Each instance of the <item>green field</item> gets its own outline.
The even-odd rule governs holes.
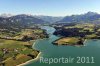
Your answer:
[[[35,41],[30,41],[26,42],[20,41],[10,40],[0,39],[0,59],[1,57],[3,61],[1,61],[7,65],[7,66],[11,66],[8,64],[12,64],[11,63],[15,65],[18,64],[19,64],[26,61],[36,57],[38,55],[38,51],[34,50],[31,48],[32,44],[30,44],[34,42]],[[34,57],[32,57],[27,55],[31,55]],[[20,55],[20,56],[18,59],[17,57]],[[22,58],[25,57],[24,59]],[[28,47],[29,46],[31,47]],[[21,56],[22,56],[22,57],[21,58]],[[21,61],[18,61],[19,60]]]
[[[23,29],[19,32],[14,32],[14,33],[11,31],[8,32],[4,31],[0,32],[0,66],[2,66],[4,64],[6,66],[11,66],[12,63],[12,66],[15,66],[19,64],[23,63],[29,60],[36,58],[39,53],[39,51],[32,49],[32,46],[34,42],[35,44],[35,40],[43,38],[46,38],[47,34],[43,31],[45,30],[39,29],[35,29],[37,28],[33,29]]]
[[[61,38],[53,42],[58,45],[82,45],[78,42],[83,41],[79,39],[81,38],[73,37],[67,37],[65,38]]]

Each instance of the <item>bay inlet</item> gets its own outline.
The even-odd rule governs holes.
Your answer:
[[[43,29],[46,29],[48,34],[49,34],[50,37],[46,39],[38,40],[36,42],[33,46],[33,48],[40,51],[41,53],[38,59],[36,60],[34,60],[25,65],[26,66],[57,66],[55,65],[59,66],[63,65],[61,66],[87,66],[91,65],[92,66],[96,66],[100,65],[99,60],[100,62],[100,51],[99,53],[100,45],[100,40],[95,40],[97,41],[92,40],[88,40],[85,42],[85,46],[81,47],[69,46],[57,46],[52,44],[53,41],[59,38],[61,38],[52,34],[55,30],[53,27],[45,26],[40,27]],[[65,58],[69,57],[73,57],[74,59],[73,63],[53,63],[49,64],[47,63],[40,63],[40,57],[51,59],[49,58],[61,58],[61,57]],[[83,59],[81,59],[82,58],[85,58],[85,63],[81,63],[81,60],[83,61]],[[80,61],[80,63],[77,63],[77,62],[79,59],[78,57],[80,57]],[[89,63],[87,63],[87,57],[88,59],[90,63]],[[93,63],[90,62],[95,62]]]

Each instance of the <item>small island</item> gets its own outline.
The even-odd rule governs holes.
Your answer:
[[[79,45],[84,45],[84,41],[87,39],[100,39],[100,25],[96,25],[91,23],[92,24],[88,23],[81,23],[83,24],[77,23],[78,24],[74,23],[70,23],[66,24],[57,24],[52,26],[56,29],[56,30],[53,34],[57,36],[61,36],[63,38],[60,38],[54,41],[53,44],[56,45],[74,45],[72,46]]]
[[[58,39],[52,43],[56,44],[54,45],[71,45],[69,46],[76,45],[83,45],[84,39],[72,37],[67,37]]]

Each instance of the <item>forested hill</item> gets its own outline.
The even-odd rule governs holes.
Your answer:
[[[95,12],[86,12],[88,13],[77,15],[73,15],[64,17],[62,20],[55,22],[58,23],[67,23],[71,22],[71,23],[75,22],[84,23],[98,23],[99,22],[100,24],[100,14],[99,14]]]

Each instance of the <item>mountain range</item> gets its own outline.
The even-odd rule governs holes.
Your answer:
[[[62,23],[62,22],[66,23],[71,22],[71,23],[75,22],[82,23],[98,23],[99,22],[100,24],[100,14],[99,14],[95,12],[86,12],[88,13],[77,15],[65,16],[63,19],[55,23],[60,23],[58,22]]]
[[[6,18],[3,16],[4,17],[0,16],[0,28],[22,28],[27,27],[31,25],[38,24],[42,24],[46,23],[44,20],[36,18],[30,15],[23,14],[12,16],[10,17],[6,17]]]
[[[59,23],[70,23],[68,22],[73,23],[77,22],[80,23],[89,23],[87,22],[92,23],[98,23],[96,24],[100,23],[100,14],[99,14],[95,12],[86,12],[88,13],[78,15],[74,15],[62,17],[58,17],[48,16],[41,16],[27,15],[26,14],[14,15],[8,14],[7,16],[6,14],[0,15],[0,28],[6,28],[10,27],[11,28],[18,27],[19,28],[20,27],[21,28],[36,24],[44,24]]]
[[[41,16],[37,15],[35,16],[33,17],[35,17],[43,20],[47,22],[52,23],[59,21],[62,19],[64,18],[60,16],[57,17],[51,16],[45,16],[39,15]]]

